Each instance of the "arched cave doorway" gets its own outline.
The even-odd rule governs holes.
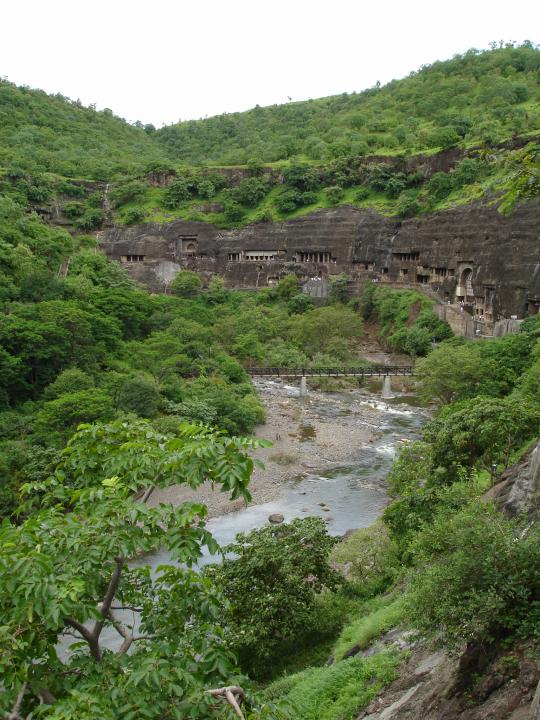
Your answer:
[[[474,291],[472,283],[473,275],[473,269],[470,267],[465,267],[461,272],[456,290],[456,300],[465,304],[470,305],[474,303]]]
[[[473,288],[472,283],[473,272],[471,268],[467,268],[462,272],[460,285],[465,289],[465,301],[474,299],[474,292]]]

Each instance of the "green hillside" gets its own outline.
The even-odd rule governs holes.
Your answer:
[[[115,174],[140,171],[150,163],[169,161],[174,165],[242,165],[252,158],[267,163],[302,159],[318,164],[345,157],[379,154],[392,156],[436,151],[457,145],[500,142],[512,136],[533,133],[540,128],[540,50],[531,44],[479,52],[475,50],[422,68],[405,78],[361,92],[249,110],[171,125],[156,131],[152,125],[134,126],[115,116],[111,110],[96,111],[68,98],[0,80],[0,168],[21,170],[27,173],[48,172],[70,177],[110,180]]]
[[[273,162],[299,156],[314,162],[349,155],[414,153],[437,150],[457,144],[500,141],[514,134],[524,134],[540,128],[540,90],[538,80],[540,65],[540,51],[528,43],[519,47],[508,47],[482,52],[472,50],[448,60],[425,66],[401,80],[395,80],[382,87],[375,87],[361,92],[268,107],[257,107],[247,112],[226,114],[202,120],[184,122],[163,128],[155,136],[171,159],[190,164],[241,164],[252,158]]]
[[[99,229],[109,212],[116,223],[164,222],[180,218],[210,222],[222,227],[238,227],[253,222],[278,220],[342,204],[370,207],[385,215],[416,216],[505,191],[505,181],[512,168],[512,156],[502,151],[488,157],[470,150],[495,145],[517,136],[535,140],[540,131],[540,49],[528,43],[480,52],[473,50],[449,60],[426,66],[402,80],[361,92],[253,110],[173,125],[157,131],[153,126],[130,125],[109,110],[97,111],[65,98],[0,81],[0,189],[20,204],[54,213],[83,231]],[[460,151],[449,171],[432,173],[402,160],[416,154],[432,154],[454,148]],[[224,166],[244,166],[242,183],[219,167]],[[111,191],[105,202],[105,183]]]
[[[39,172],[48,172],[70,177],[82,177],[105,180],[115,173],[140,169],[145,163],[161,157],[162,153],[160,149],[143,128],[132,126],[106,109],[102,111],[84,107],[78,102],[60,95],[48,95],[42,91],[18,86],[0,79],[0,168],[32,174]]]

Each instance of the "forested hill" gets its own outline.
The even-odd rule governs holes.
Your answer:
[[[527,42],[519,47],[508,47],[480,52],[472,49],[463,55],[427,66],[403,79],[361,92],[261,108],[168,126],[156,131],[153,125],[131,125],[108,110],[97,111],[60,95],[53,95],[0,80],[0,169],[9,175],[52,173],[66,177],[108,181],[119,175],[137,174],[151,166],[168,162],[174,165],[242,165],[253,159],[264,162],[303,160],[319,163],[350,156],[411,154],[487,142],[496,143],[512,136],[533,133],[540,128],[540,50]]]
[[[519,47],[507,47],[482,52],[471,50],[448,61],[436,62],[401,80],[395,80],[382,87],[375,87],[362,92],[267,107],[257,107],[247,112],[226,114],[202,120],[183,122],[160,129],[155,136],[171,159],[190,164],[243,164],[253,157],[268,163],[295,157],[317,161],[350,155],[411,153],[442,149],[461,143],[497,142],[517,134],[525,134],[540,128],[540,51],[529,43]]]
[[[150,138],[148,132],[154,128],[145,129],[131,125],[122,119],[114,116],[111,110],[96,111],[60,95],[48,95],[42,91],[18,86],[0,79],[0,167],[14,175],[48,172],[74,178],[79,177],[101,180],[107,180],[114,174],[140,169],[153,160],[158,160],[163,154],[159,146]]]

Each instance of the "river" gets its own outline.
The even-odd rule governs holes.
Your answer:
[[[369,430],[365,442],[347,447],[347,461],[342,464],[331,461],[302,472],[281,483],[278,497],[267,502],[258,503],[209,519],[207,526],[221,546],[233,541],[237,532],[246,532],[264,525],[271,514],[282,514],[286,522],[298,517],[317,516],[325,519],[330,535],[342,535],[348,530],[368,526],[379,517],[388,500],[385,490],[385,479],[399,446],[415,438],[425,418],[425,411],[417,406],[413,397],[399,394],[394,399],[383,401],[379,394],[362,391],[324,393],[316,392],[300,398],[298,386],[261,379],[257,384],[259,394],[267,406],[277,398],[286,398],[289,405],[289,416],[300,416],[296,434],[304,452],[311,457],[313,466],[320,456],[316,453],[317,428],[329,424],[333,432],[340,433],[341,437],[335,437],[335,444],[343,445],[353,434],[352,427],[365,426]],[[145,558],[154,567],[169,561],[167,553],[163,551]],[[214,561],[212,557],[204,555],[201,564]],[[295,462],[293,472],[299,469]]]
[[[399,393],[391,400],[382,400],[380,393],[361,389],[344,392],[311,392],[305,397],[300,397],[298,386],[261,379],[257,384],[259,394],[269,411],[269,423],[260,429],[259,436],[275,436],[280,451],[276,457],[275,447],[260,452],[270,466],[259,478],[257,497],[271,496],[267,502],[258,502],[212,517],[206,525],[221,546],[231,543],[238,532],[248,532],[267,523],[269,515],[279,513],[288,521],[299,517],[318,516],[325,519],[330,535],[343,535],[346,531],[370,525],[377,519],[388,502],[385,479],[399,446],[416,438],[428,413],[417,404],[414,397]],[[163,550],[134,561],[132,565],[149,564],[154,571],[160,565],[172,562],[167,551]],[[119,637],[112,628],[106,628],[101,635],[101,645],[114,649],[119,646]],[[211,556],[206,553],[200,561],[200,565],[219,561],[219,556]],[[64,637],[58,652],[65,656],[66,648],[73,640]],[[291,453],[291,464],[282,466],[285,450]],[[135,618],[125,616],[123,620],[131,625]],[[270,481],[280,469],[279,481]],[[339,462],[339,455],[346,460]]]

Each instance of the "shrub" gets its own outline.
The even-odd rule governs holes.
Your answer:
[[[401,567],[397,547],[391,538],[385,525],[380,521],[368,527],[357,530],[349,537],[334,547],[331,554],[332,563],[338,563],[347,574],[350,579],[354,581],[355,591],[363,597],[370,597],[385,590],[395,579]]]
[[[192,193],[188,182],[183,178],[177,178],[165,189],[162,201],[165,208],[170,209],[176,209],[181,206],[182,203],[192,198]]]
[[[273,222],[274,218],[274,215],[271,208],[264,208],[257,213],[253,218],[253,223],[262,223]]]
[[[118,207],[129,202],[143,202],[147,196],[148,188],[146,184],[138,180],[125,180],[118,183],[114,183],[109,193],[109,197],[114,206]]]
[[[74,201],[66,203],[62,208],[63,214],[70,219],[75,219],[80,217],[84,214],[85,210],[85,206],[83,203]]]
[[[143,222],[145,218],[146,214],[145,210],[142,208],[134,207],[126,210],[123,215],[124,222],[127,224],[135,224]]]
[[[289,273],[279,281],[276,287],[276,291],[279,298],[283,300],[290,300],[298,294],[299,286],[299,281],[297,276],[293,273]]]
[[[213,183],[210,180],[202,178],[197,185],[197,192],[198,196],[205,199],[209,199],[213,197],[216,193],[216,189]]]
[[[200,291],[202,285],[201,280],[198,274],[192,271],[186,270],[181,270],[175,277],[172,282],[170,287],[172,292],[179,297],[188,298],[195,297]]]
[[[390,336],[388,339],[390,346],[396,351],[406,353],[413,356],[425,356],[428,352],[431,346],[432,334],[428,329],[414,324],[412,327],[402,327]]]
[[[97,209],[90,209],[85,211],[85,213],[74,221],[74,226],[79,229],[84,230],[91,230],[99,228],[102,224],[104,219],[104,214],[102,210],[95,208]]]
[[[37,413],[35,427],[38,434],[50,443],[51,439],[50,431],[70,435],[80,423],[98,420],[108,420],[113,417],[114,411],[110,396],[99,390],[89,389],[62,394],[53,400],[46,402],[41,410]]]
[[[295,190],[289,190],[283,192],[276,198],[275,203],[276,207],[280,213],[285,214],[292,213],[296,208],[301,206],[301,193]]]
[[[217,418],[217,410],[208,401],[193,399],[188,399],[182,403],[175,405],[173,409],[175,413],[185,420],[192,422],[198,422],[209,425],[215,425]]]
[[[227,221],[232,223],[236,222],[240,222],[243,218],[245,214],[244,210],[240,204],[234,200],[228,199],[224,204],[224,216]]]
[[[301,293],[290,298],[287,303],[287,311],[291,314],[301,314],[314,307],[313,300],[307,294]]]
[[[523,528],[518,522],[505,520],[493,505],[483,502],[474,502],[457,514],[439,513],[432,524],[426,527],[413,544],[412,548],[416,569],[411,578],[407,602],[409,615],[416,628],[429,635],[437,637],[451,647],[473,641],[487,642],[510,633],[518,635],[540,637],[540,580],[537,573],[540,562],[540,528],[536,525]]]
[[[232,195],[235,200],[241,204],[248,207],[255,207],[265,196],[268,192],[269,188],[266,182],[257,178],[253,177],[242,181],[239,186],[232,191]]]
[[[301,191],[311,191],[320,187],[320,179],[318,170],[312,166],[297,164],[286,167],[283,172],[285,183]]]
[[[401,561],[405,563],[411,563],[411,552],[410,547],[419,531],[430,523],[438,512],[455,513],[464,507],[480,494],[485,488],[479,482],[475,482],[474,477],[469,478],[463,470],[460,474],[463,480],[450,486],[437,486],[438,481],[445,482],[445,476],[436,470],[425,485],[412,486],[405,491],[384,510],[383,521],[389,532],[390,537],[395,544]]]
[[[424,436],[430,440],[433,446],[435,462],[449,469],[452,476],[458,466],[477,467],[491,471],[492,466],[501,464],[505,470],[510,462],[512,452],[529,439],[537,435],[540,430],[540,409],[536,404],[519,397],[496,398],[477,396],[464,401],[454,408],[448,408],[426,426]]]
[[[53,400],[62,395],[90,389],[94,386],[93,378],[83,371],[77,368],[70,368],[61,372],[56,378],[45,390],[44,395],[47,400]]]
[[[429,145],[439,147],[443,150],[446,150],[456,146],[460,140],[460,136],[454,127],[450,126],[439,128],[432,134]]]
[[[419,215],[422,208],[418,200],[416,192],[412,191],[401,192],[396,204],[396,214],[402,217],[413,217]]]
[[[328,202],[332,204],[338,204],[343,197],[345,193],[342,187],[338,186],[333,186],[325,188],[325,192]]]
[[[160,393],[155,383],[141,377],[134,377],[128,379],[122,383],[118,393],[117,402],[119,408],[127,412],[132,412],[142,417],[149,418],[154,417],[157,413],[160,401]]]
[[[369,188],[362,186],[360,187],[359,187],[355,194],[355,201],[360,202],[368,198],[370,193]]]
[[[222,565],[209,567],[207,572],[221,588],[229,602],[225,622],[233,647],[237,650],[241,664],[254,677],[262,677],[271,673],[274,660],[284,646],[293,647],[295,642],[305,634],[310,625],[316,595],[324,587],[336,587],[339,578],[328,564],[328,554],[335,541],[327,533],[324,521],[319,518],[308,518],[277,526],[270,526],[237,536],[236,541],[224,550],[234,558],[226,556]]]
[[[343,273],[332,278],[330,282],[330,287],[329,300],[333,302],[339,302],[344,304],[348,301],[349,295],[348,283],[349,281],[348,276]]]
[[[454,176],[449,173],[443,172],[438,172],[433,174],[427,185],[427,192],[429,196],[437,200],[440,200],[446,197],[452,191],[454,184]]]
[[[473,183],[483,176],[486,170],[486,166],[484,162],[470,158],[463,158],[456,166],[454,170],[451,174],[453,186],[459,188],[465,185]]]

